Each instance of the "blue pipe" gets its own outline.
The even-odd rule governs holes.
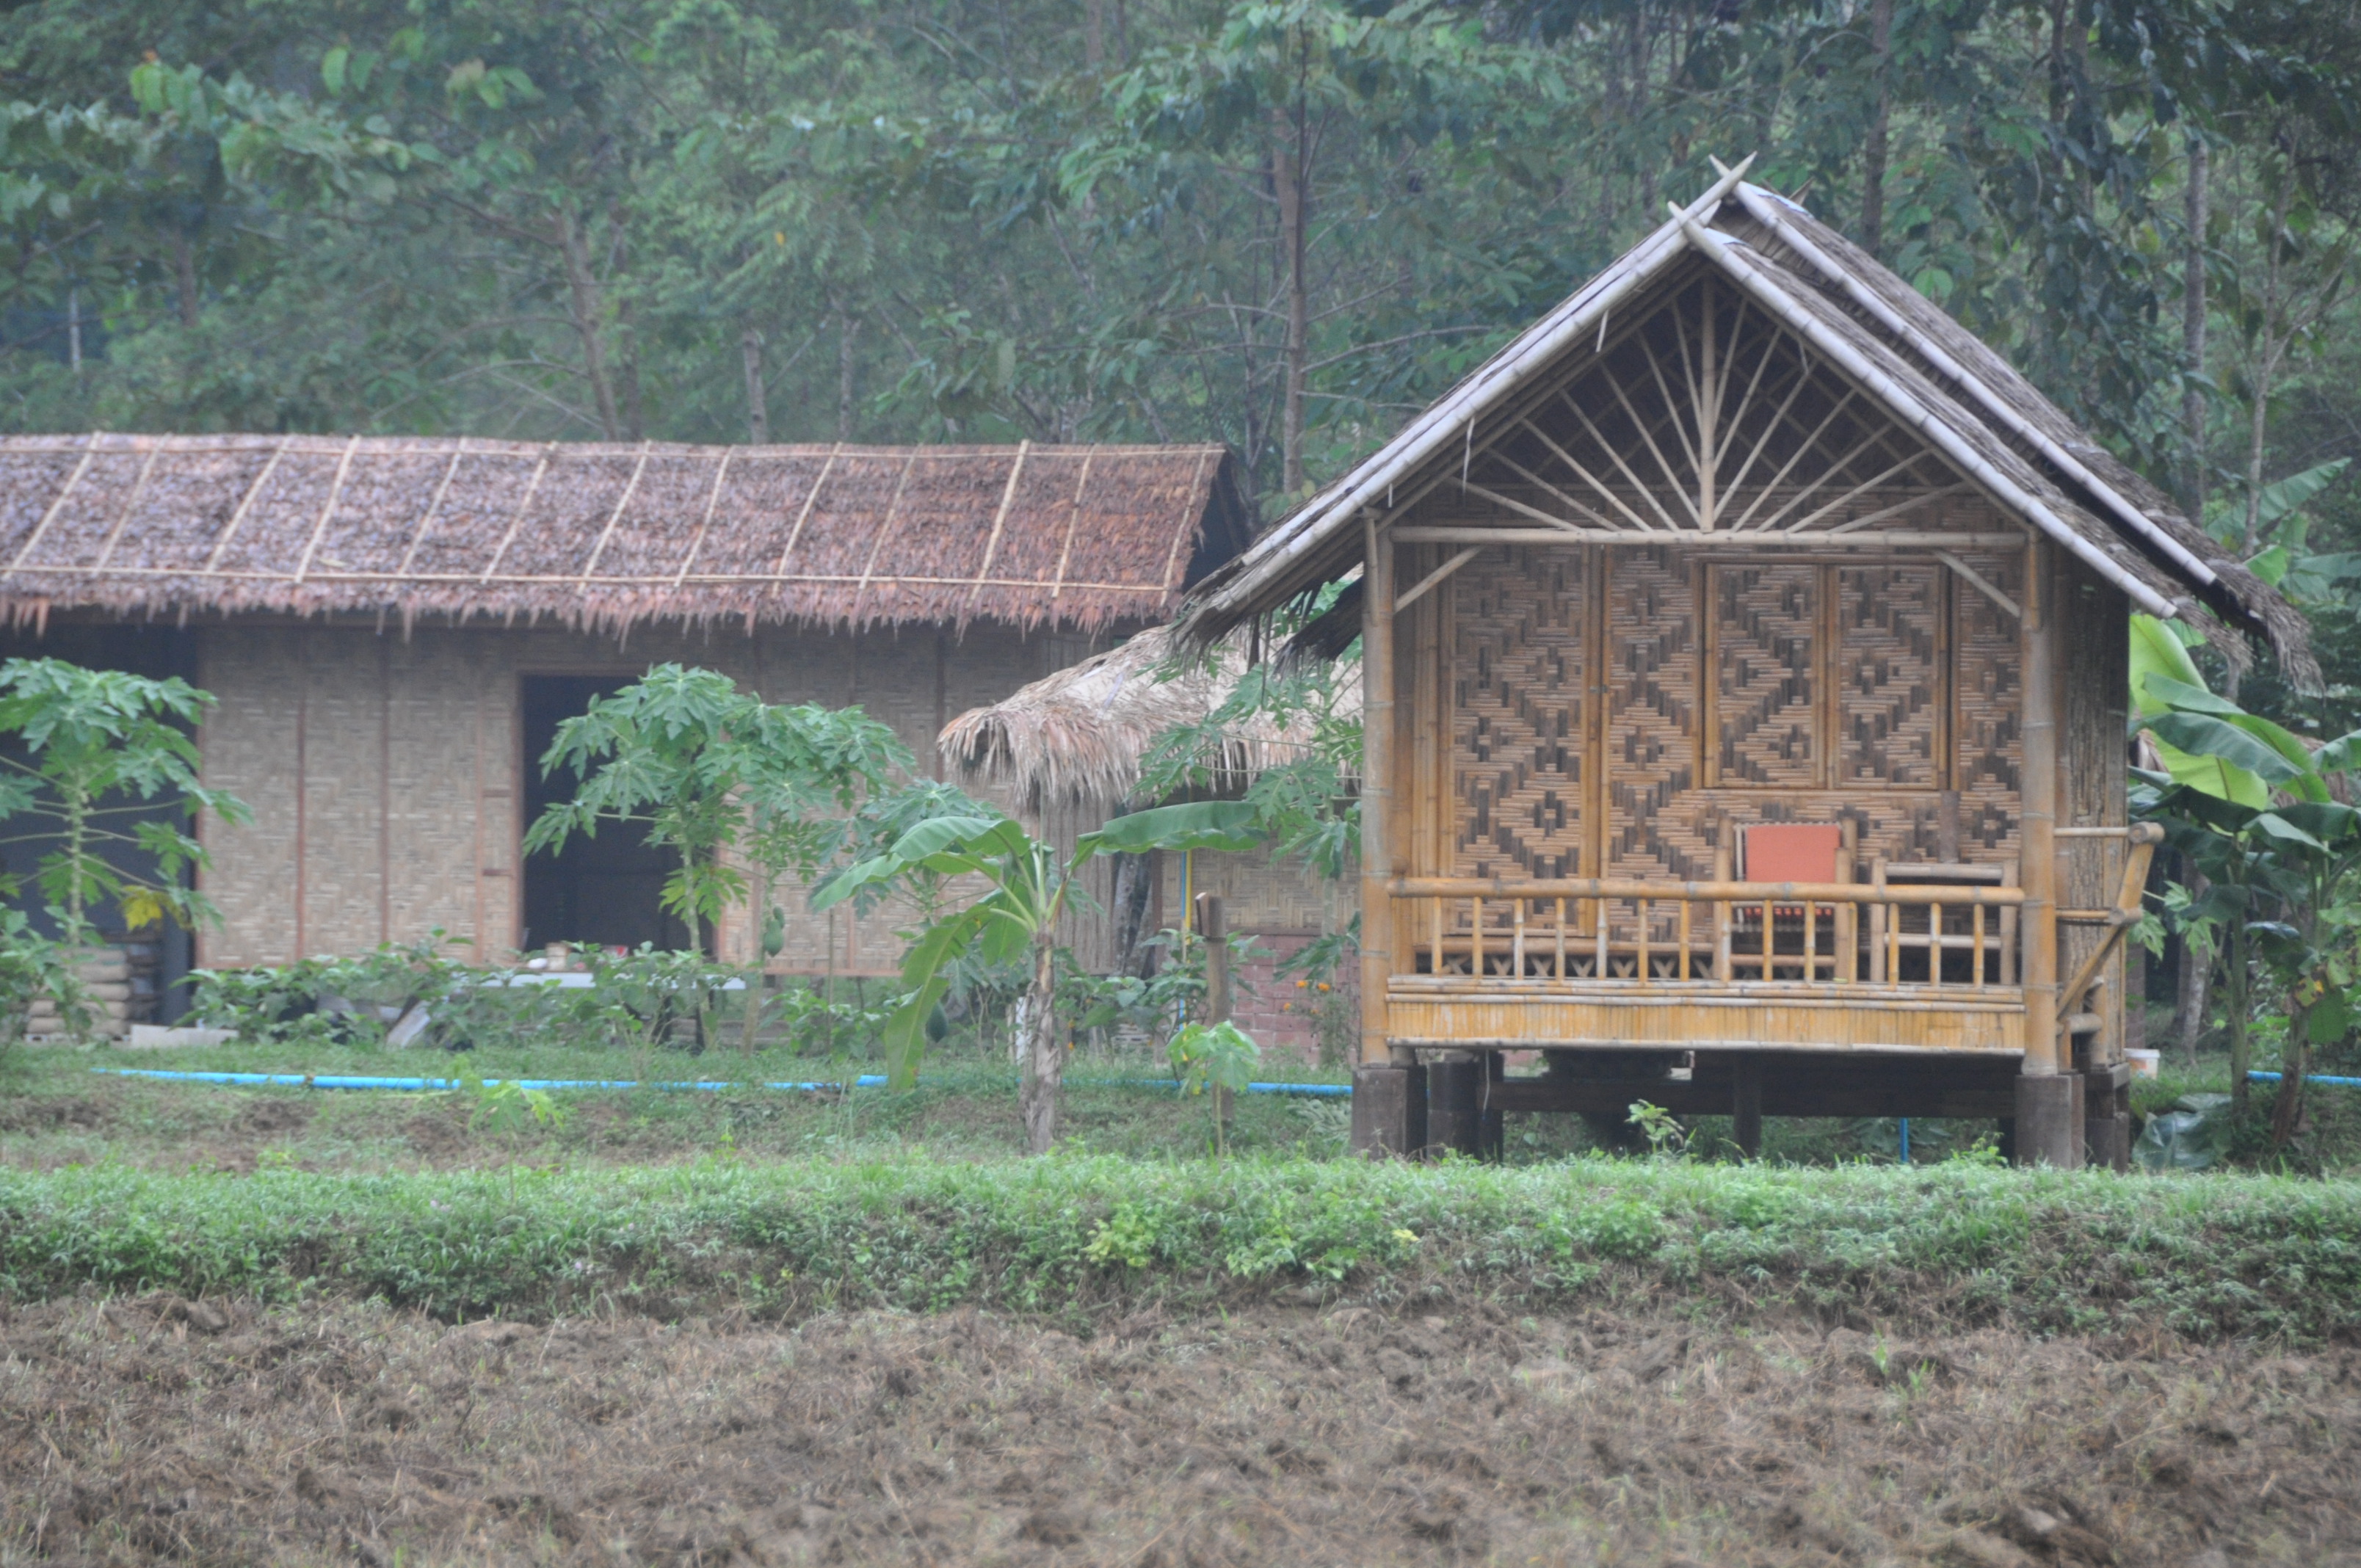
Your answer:
[[[460,1080],[436,1078],[211,1071],[95,1068],[93,1073],[159,1080],[255,1087],[302,1087],[345,1090],[376,1090],[417,1092],[449,1091],[462,1087]],[[729,1081],[658,1081],[644,1086],[657,1090],[717,1091],[752,1086],[771,1090],[811,1091],[843,1088],[842,1081],[771,1081],[751,1086]],[[527,1091],[629,1090],[643,1087],[637,1080],[489,1079],[481,1080],[486,1088],[498,1088],[511,1082]],[[1246,1085],[1246,1092],[1312,1097],[1350,1097],[1349,1085],[1258,1082]],[[888,1081],[883,1075],[862,1075],[852,1080],[857,1087],[881,1087]],[[1142,1087],[1180,1089],[1177,1080],[1127,1080]]]
[[[2307,1083],[2361,1088],[2361,1077],[2323,1075],[2305,1075]],[[2250,1070],[2247,1076],[2250,1080],[2279,1082],[2283,1076],[2280,1072],[2271,1071]]]
[[[1909,1118],[1898,1118],[1898,1163],[1905,1166],[1911,1165]]]

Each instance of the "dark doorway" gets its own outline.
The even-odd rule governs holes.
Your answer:
[[[661,889],[676,864],[673,850],[648,843],[643,825],[603,823],[594,838],[572,833],[557,853],[544,851],[524,858],[524,930],[522,945],[530,950],[555,942],[679,949],[688,945],[686,925],[660,907]],[[543,777],[542,762],[562,720],[583,714],[591,701],[629,685],[631,677],[543,675],[522,678],[522,721],[525,763],[525,823],[536,821],[550,804],[572,799],[580,781],[571,770],[561,769]]]

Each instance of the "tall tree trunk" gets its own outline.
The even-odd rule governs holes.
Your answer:
[[[1885,177],[1888,160],[1891,99],[1888,65],[1890,55],[1893,0],[1872,0],[1870,17],[1872,83],[1874,104],[1864,148],[1861,244],[1873,255],[1882,249]]]
[[[1020,1084],[1020,1109],[1032,1155],[1049,1153],[1056,1143],[1062,1058],[1054,1025],[1054,948],[1046,934],[1035,943],[1033,979],[1020,1019],[1020,1034],[1026,1047]]]
[[[2309,1007],[2291,1007],[2288,1021],[2288,1040],[2280,1064],[2281,1075],[2274,1101],[2271,1123],[2271,1138],[2275,1146],[2285,1147],[2301,1130],[2305,1081],[2310,1068]]]
[[[2182,410],[2185,446],[2182,499],[2189,516],[2202,524],[2207,483],[2206,418],[2205,397],[2195,380],[2205,369],[2208,315],[2208,280],[2205,257],[2206,235],[2210,220],[2210,150],[2201,136],[2192,133],[2190,143],[2185,196],[2185,219],[2188,235],[2184,255],[2182,345],[2184,371],[2191,378],[2184,386]]]
[[[637,354],[636,323],[632,306],[627,301],[619,309],[619,339],[621,351],[615,375],[618,400],[618,416],[623,439],[636,443],[644,439],[644,423],[642,388]]]
[[[2245,914],[2242,910],[2232,922],[2226,947],[2227,977],[2226,992],[2231,1085],[2235,1114],[2244,1115],[2249,1098],[2248,1073],[2251,1068],[2251,1046],[2249,1022],[2251,969],[2249,965]]]
[[[1303,455],[1308,349],[1307,228],[1310,204],[1306,168],[1307,106],[1300,94],[1290,110],[1275,113],[1272,179],[1279,216],[1281,259],[1285,272],[1286,333],[1283,356],[1282,449],[1282,488],[1292,499],[1304,485]]]
[[[2175,1012],[2172,1028],[2173,1040],[2186,1059],[2189,1071],[2195,1072],[2198,1044],[2203,1032],[2205,1004],[2219,954],[2200,954],[2197,944],[2184,936],[2180,940],[2180,963],[2175,983]],[[2202,874],[2190,867],[2188,886],[2192,899],[2202,899],[2210,885]]]
[[[854,425],[856,378],[855,344],[861,323],[840,305],[836,311],[839,337],[839,367],[837,439],[840,442],[851,440]]]
[[[604,437],[611,442],[623,439],[614,387],[608,367],[602,324],[604,312],[602,291],[587,257],[581,233],[571,214],[560,213],[555,225],[567,280],[573,323],[583,345],[585,376],[590,387]]]
[[[184,328],[193,329],[199,324],[201,302],[192,248],[185,232],[176,225],[169,231],[176,293],[176,303],[181,323]]]
[[[1095,71],[1103,65],[1105,57],[1106,0],[1084,0],[1084,47],[1086,66]]]
[[[763,445],[769,444],[766,391],[763,362],[763,339],[762,334],[749,326],[741,333],[741,345],[748,412],[748,438],[751,444]]]

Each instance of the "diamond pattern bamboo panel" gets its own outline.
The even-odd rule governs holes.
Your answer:
[[[1938,787],[1940,673],[1938,627],[1941,606],[1940,566],[1868,565],[1838,567],[1840,784],[1912,788]]]
[[[1658,548],[1613,552],[1609,585],[1606,780],[1609,800],[1605,857],[1609,877],[1702,878],[1710,874],[1711,849],[1685,813],[1676,820],[1667,807],[1697,784],[1699,654],[1696,596],[1691,575],[1679,553]]]
[[[1520,874],[1544,877],[1581,875],[1584,707],[1583,628],[1588,551],[1521,549],[1488,554],[1453,578],[1453,768],[1455,807],[1453,855],[1455,875]]]
[[[1962,854],[1974,860],[2015,853],[2021,784],[2021,651],[2018,623],[1978,592],[1958,593],[1954,652],[1957,751],[1956,786],[1960,792],[1960,842]],[[1963,555],[1973,569],[2021,604],[2024,588],[2021,553]]]
[[[1819,568],[1807,563],[1718,566],[1713,572],[1716,648],[1716,739],[1719,780],[1724,786],[1807,788],[1820,784],[1814,656],[1818,622]]]

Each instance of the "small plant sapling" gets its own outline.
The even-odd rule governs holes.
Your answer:
[[[1226,1020],[1214,1024],[1192,1023],[1176,1033],[1167,1050],[1184,1094],[1211,1096],[1217,1156],[1225,1157],[1228,1100],[1247,1088],[1260,1056],[1255,1041],[1235,1024]]]
[[[917,876],[943,879],[974,877],[984,886],[982,894],[918,932],[904,962],[903,979],[911,994],[884,1031],[889,1083],[898,1089],[914,1085],[932,1013],[948,991],[952,966],[971,952],[991,964],[1027,959],[1032,979],[1020,1008],[1020,1104],[1032,1153],[1047,1153],[1055,1144],[1064,1048],[1056,1030],[1056,936],[1061,915],[1078,889],[1081,871],[1099,855],[1165,850],[1244,850],[1260,841],[1253,807],[1236,802],[1199,802],[1145,810],[1113,818],[1099,830],[1081,836],[1067,855],[1005,816],[940,817],[913,826],[885,852],[847,868],[813,891],[812,906],[823,911],[862,892]]]
[[[1644,1100],[1630,1104],[1628,1122],[1640,1129],[1647,1140],[1652,1157],[1664,1160],[1676,1160],[1687,1157],[1690,1135],[1674,1113]]]

